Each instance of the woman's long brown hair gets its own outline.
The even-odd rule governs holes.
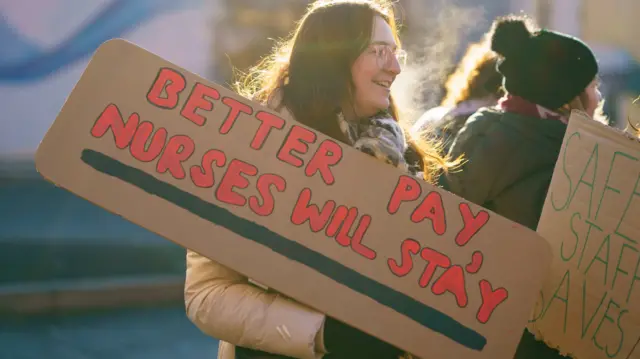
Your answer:
[[[309,6],[306,13],[298,23],[296,29],[288,39],[277,44],[272,53],[261,61],[246,74],[241,74],[240,79],[235,84],[235,90],[241,95],[267,104],[277,96],[281,96],[281,103],[292,113],[296,120],[339,141],[346,142],[345,136],[340,129],[337,119],[337,113],[345,99],[349,99],[353,86],[351,72],[352,65],[369,44],[372,35],[374,16],[380,16],[389,24],[398,43],[400,44],[391,2],[387,0],[317,0]],[[421,157],[426,181],[434,181],[437,175],[453,165],[440,155],[439,146],[434,139],[409,138],[409,143]],[[405,125],[400,119],[395,102],[390,97],[389,113],[406,129]]]

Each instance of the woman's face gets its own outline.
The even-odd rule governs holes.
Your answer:
[[[602,99],[602,96],[598,88],[599,82],[598,80],[594,80],[585,90],[585,100],[586,100],[584,104],[586,113],[591,117],[593,117],[597,108],[599,104]]]
[[[371,116],[381,110],[387,109],[390,105],[390,88],[396,77],[401,71],[399,59],[403,58],[404,53],[399,50],[391,28],[387,22],[379,16],[374,16],[373,30],[369,46],[356,60],[351,68],[352,80],[355,87],[352,100],[356,116],[365,117]]]

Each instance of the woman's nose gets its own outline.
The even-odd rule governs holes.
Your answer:
[[[391,55],[389,61],[387,61],[387,66],[385,67],[385,71],[387,71],[395,75],[396,75],[400,74],[402,70],[401,67],[400,63],[397,57],[393,55]]]

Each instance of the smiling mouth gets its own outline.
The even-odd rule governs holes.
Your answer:
[[[391,81],[374,81],[374,83],[386,89],[389,89],[391,85]]]

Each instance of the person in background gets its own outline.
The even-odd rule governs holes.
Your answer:
[[[512,16],[496,19],[492,28],[491,49],[500,55],[498,69],[504,78],[503,85],[506,93],[495,107],[482,109],[471,116],[455,138],[450,151],[451,156],[464,155],[466,163],[459,170],[442,177],[441,182],[447,189],[473,202],[535,230],[567,126],[570,111],[574,109],[582,110],[593,118],[602,98],[598,90],[598,64],[590,48],[578,39],[556,32],[536,29],[532,20],[525,16]]]
[[[447,79],[445,83],[445,95],[439,106],[426,111],[414,124],[411,130],[413,134],[421,135],[425,134],[434,135],[442,142],[444,153],[448,153],[452,140],[469,117],[480,108],[495,105],[503,94],[502,87],[502,75],[496,70],[497,54],[490,49],[490,39],[486,33],[481,41],[469,45],[464,55],[453,72]]]
[[[290,39],[274,50],[273,54],[261,62],[243,79],[236,84],[237,93],[262,103],[326,135],[362,151],[407,173],[433,182],[441,170],[446,171],[448,163],[429,142],[407,138],[389,89],[400,71],[403,55],[398,38],[391,3],[387,1],[345,0],[325,0],[312,3]],[[193,251],[188,251],[185,287],[185,305],[188,318],[205,333],[221,340],[218,358],[265,358],[282,357],[312,359],[325,358],[368,358],[395,359],[404,354],[401,350],[291,299],[271,289],[258,285],[248,278]]]
[[[536,230],[565,134],[571,110],[581,110],[593,118],[602,99],[598,89],[598,64],[590,48],[579,39],[560,33],[547,30],[538,30],[532,20],[524,16],[511,15],[494,21],[491,32],[491,49],[500,55],[497,69],[503,76],[503,86],[506,93],[494,108],[483,108],[470,117],[453,141],[449,154],[454,157],[464,153],[465,162],[459,170],[441,177],[441,185],[451,192],[531,229]],[[515,359],[536,358],[563,358],[557,351],[536,340],[526,329],[516,354]]]

